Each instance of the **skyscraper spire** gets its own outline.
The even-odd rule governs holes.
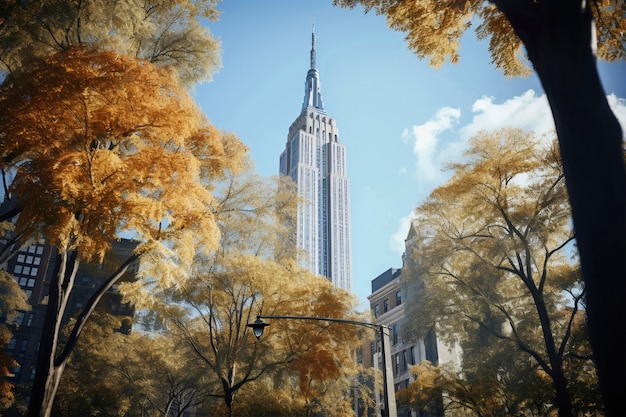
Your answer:
[[[302,108],[303,112],[308,107],[313,107],[320,110],[324,110],[323,100],[321,94],[321,84],[318,72],[316,68],[315,34],[315,26],[313,22],[312,31],[312,45],[310,55],[310,68],[308,71],[305,86],[305,93]]]
[[[312,29],[312,46],[310,54],[310,68],[313,69],[316,67],[316,63],[315,40],[315,25],[313,22]]]

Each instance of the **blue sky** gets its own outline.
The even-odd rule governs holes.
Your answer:
[[[197,101],[214,125],[237,134],[249,147],[258,172],[264,176],[277,175],[279,156],[285,145],[289,126],[300,113],[311,44],[311,27],[315,22],[317,61],[325,109],[336,121],[340,133],[339,140],[346,145],[351,192],[353,290],[365,307],[371,289],[371,280],[391,267],[399,267],[411,212],[433,189],[447,178],[442,165],[460,157],[467,139],[482,128],[497,128],[508,125],[544,132],[554,128],[538,77],[508,79],[491,65],[486,42],[478,42],[471,31],[463,38],[460,63],[434,69],[407,50],[403,34],[389,30],[383,16],[333,7],[331,0],[229,0],[217,4],[222,13],[219,21],[207,25],[221,42],[223,67],[210,82],[197,86],[194,93]],[[622,124],[626,127],[626,64],[601,64],[600,69],[605,89]]]

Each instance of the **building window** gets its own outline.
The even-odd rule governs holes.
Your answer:
[[[8,343],[6,347],[6,350],[11,350],[15,349],[17,342],[18,341],[14,338],[11,338]]]
[[[397,324],[393,324],[392,328],[393,336],[393,345],[399,344],[398,343],[399,339],[398,334],[398,328]]]
[[[388,299],[385,299],[383,305],[383,312],[387,312],[389,308],[389,306]]]
[[[27,326],[31,326],[34,319],[34,313],[29,313],[27,321],[25,325]]]
[[[24,263],[25,259],[25,255],[23,254],[18,254],[17,258],[17,262],[22,263]]]
[[[379,306],[377,303],[374,307],[374,314],[375,318],[377,318],[379,314]]]
[[[402,301],[401,295],[401,291],[400,290],[396,292],[396,305],[401,305]]]
[[[23,266],[21,265],[15,265],[14,269],[14,273],[21,274],[22,272]]]

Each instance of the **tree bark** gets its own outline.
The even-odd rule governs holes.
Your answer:
[[[491,0],[505,14],[522,42],[546,92],[554,118],[561,151],[586,292],[586,309],[589,332],[607,417],[623,416],[622,396],[626,391],[626,309],[622,307],[626,286],[626,181],[622,130],[609,105],[597,71],[594,40],[595,29],[589,3],[583,0]]]
[[[52,406],[64,367],[65,362],[58,367],[55,363],[56,349],[58,345],[62,319],[67,303],[69,295],[68,288],[72,287],[79,261],[76,252],[63,252],[57,256],[55,269],[50,286],[48,301],[37,361],[35,377],[32,388],[28,414],[29,417],[49,417],[52,411]]]

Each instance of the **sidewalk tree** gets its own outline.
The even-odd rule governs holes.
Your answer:
[[[391,28],[405,33],[409,48],[422,58],[429,57],[432,65],[439,66],[448,59],[454,63],[458,61],[461,35],[476,22],[477,37],[488,40],[492,62],[509,76],[529,73],[524,61],[528,60],[539,77],[551,107],[559,141],[586,290],[587,320],[601,387],[608,417],[620,417],[623,413],[623,394],[626,390],[626,354],[626,311],[622,307],[622,294],[626,293],[626,209],[626,171],[622,128],[610,108],[596,67],[596,56],[609,61],[623,60],[625,55],[626,3],[620,0],[561,0],[539,1],[517,0],[464,1],[350,0],[333,0],[333,4],[351,8],[360,3],[366,11],[373,10],[386,16]]]
[[[495,132],[480,132],[470,140],[465,162],[452,165],[453,177],[444,185],[434,190],[424,203],[418,207],[415,229],[420,237],[416,240],[418,259],[409,265],[410,287],[414,290],[415,302],[406,306],[409,323],[407,328],[422,338],[434,325],[438,336],[450,342],[458,338],[462,340],[487,341],[481,348],[471,341],[464,344],[463,372],[470,375],[486,363],[485,353],[497,354],[500,349],[484,351],[491,343],[504,343],[519,350],[550,378],[554,392],[553,402],[561,417],[574,415],[568,366],[570,358],[585,357],[584,344],[571,338],[575,331],[585,331],[579,320],[584,292],[577,262],[570,259],[574,252],[569,207],[558,150],[555,144],[538,144],[532,133],[514,129],[503,129]]]
[[[66,362],[87,319],[100,299],[138,258],[142,258],[143,277],[154,281],[154,285],[170,285],[187,280],[190,263],[196,253],[213,251],[219,243],[219,229],[212,214],[211,184],[227,169],[238,167],[246,148],[232,135],[222,133],[209,124],[182,86],[175,71],[114,52],[105,52],[83,47],[72,47],[44,59],[33,61],[27,70],[8,75],[0,89],[0,163],[8,181],[7,197],[16,201],[21,210],[15,226],[15,234],[44,239],[58,249],[55,272],[51,283],[44,328],[29,412],[31,417],[49,415],[56,390]],[[57,352],[62,318],[72,289],[77,269],[81,262],[99,262],[114,240],[124,232],[132,233],[141,243],[134,254],[97,289],[78,318],[66,344]]]

